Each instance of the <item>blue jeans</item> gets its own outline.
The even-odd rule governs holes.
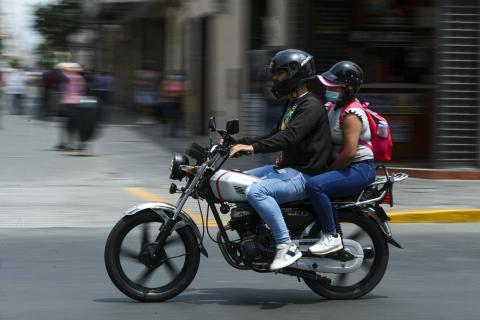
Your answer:
[[[375,180],[376,174],[376,166],[373,160],[362,161],[364,162],[353,163],[349,167],[339,170],[329,171],[316,176],[311,177],[306,184],[306,191],[311,201],[322,227],[323,234],[332,234],[336,232],[335,224],[332,205],[329,197],[345,197],[352,196],[361,192],[366,187]]]
[[[282,244],[290,241],[289,233],[280,208],[279,204],[295,201],[307,198],[305,190],[305,184],[309,176],[291,168],[276,169],[271,165],[250,170],[247,173],[262,178],[250,186],[246,191],[246,196],[249,203],[257,212],[265,223],[268,225],[273,234],[275,240],[277,244]]]

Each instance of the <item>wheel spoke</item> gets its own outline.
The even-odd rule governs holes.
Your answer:
[[[139,253],[138,253],[133,250],[132,249],[123,247],[120,252],[120,256],[128,259],[132,261],[139,262],[140,264],[139,257]]]
[[[178,269],[174,263],[172,263],[171,259],[170,261],[167,255],[166,258],[167,259],[164,263],[166,267],[168,273],[170,277],[170,279],[173,279],[179,274]]]
[[[153,271],[157,268],[145,268],[139,275],[136,279],[135,282],[143,286],[145,285],[145,284],[150,278],[153,274]]]
[[[141,249],[142,248],[147,244],[150,243],[150,238],[148,228],[148,224],[146,223],[142,225]]]

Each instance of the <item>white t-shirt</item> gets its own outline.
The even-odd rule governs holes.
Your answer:
[[[330,128],[333,144],[333,156],[335,160],[338,156],[343,146],[343,132],[342,128],[340,124],[340,117],[344,108],[333,108],[328,112],[328,116]],[[360,140],[364,141],[370,144],[371,142],[371,134],[368,119],[363,109],[357,107],[353,107],[348,110],[345,116],[349,114],[353,114],[357,116],[362,122],[362,126],[360,136]],[[354,158],[352,162],[357,162],[371,159],[375,159],[372,151],[368,146],[364,146],[359,143],[357,146],[357,151]]]
[[[5,92],[8,94],[17,94],[21,95],[25,94],[26,84],[26,78],[24,72],[21,70],[16,69],[7,74],[5,81],[6,85]]]

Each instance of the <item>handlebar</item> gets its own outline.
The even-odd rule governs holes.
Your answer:
[[[240,151],[236,153],[231,157],[236,158],[240,158],[242,156],[250,156],[252,153],[248,151]]]

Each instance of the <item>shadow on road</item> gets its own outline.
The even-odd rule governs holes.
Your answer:
[[[214,304],[230,306],[258,306],[263,310],[278,309],[290,305],[307,305],[319,303],[327,303],[334,300],[328,300],[306,290],[299,290],[281,289],[283,290],[267,289],[239,288],[207,288],[203,289],[189,289],[172,300],[165,302],[169,304],[182,303],[186,303],[196,305],[207,305]],[[94,302],[105,303],[136,303],[128,298],[95,299]],[[387,298],[386,296],[368,295],[358,300],[370,300],[383,299]]]

